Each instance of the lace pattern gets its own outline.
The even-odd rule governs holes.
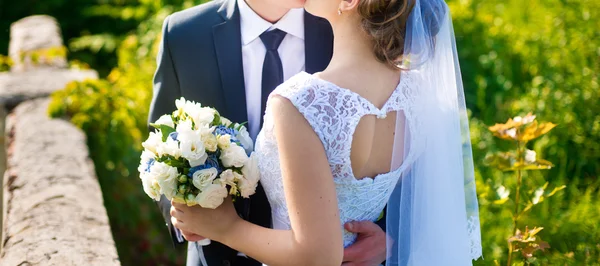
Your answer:
[[[481,236],[479,216],[469,216],[467,225],[468,225],[467,231],[469,235],[470,243],[470,253],[472,260],[476,260],[482,256],[482,251]]]
[[[280,95],[290,100],[309,123],[323,144],[326,152],[335,183],[341,222],[343,224],[352,220],[376,220],[385,206],[402,173],[413,160],[422,143],[417,137],[420,125],[414,115],[416,89],[411,84],[411,76],[408,71],[402,78],[400,83],[386,104],[380,109],[356,93],[312,76],[306,73],[300,73],[276,89],[272,95]],[[355,179],[350,160],[352,137],[361,118],[366,115],[375,115],[380,118],[385,118],[389,112],[403,110],[410,132],[410,150],[401,167],[391,172],[379,175],[374,178]],[[271,205],[274,229],[291,229],[283,188],[277,143],[273,131],[273,124],[271,115],[268,110],[265,116],[263,128],[257,139],[256,150],[259,157],[259,168],[261,172],[261,181]],[[352,244],[357,236],[344,230],[344,247]]]

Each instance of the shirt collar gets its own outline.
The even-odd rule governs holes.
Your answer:
[[[244,0],[238,0],[237,2],[240,13],[241,25],[242,44],[246,45],[258,38],[264,32],[276,28],[301,39],[304,40],[304,9],[300,8],[292,9],[277,22],[278,23],[273,24],[263,19],[252,10]]]

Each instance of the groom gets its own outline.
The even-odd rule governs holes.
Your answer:
[[[250,134],[255,139],[261,127],[267,97],[273,89],[285,80],[302,71],[310,73],[319,72],[326,68],[332,55],[333,43],[332,29],[327,21],[308,14],[301,8],[305,0],[217,0],[173,14],[165,19],[162,34],[163,38],[157,58],[158,64],[154,80],[154,94],[150,110],[149,122],[157,120],[160,116],[175,111],[175,100],[181,97],[215,108],[224,116],[235,122],[247,121]],[[353,222],[346,225],[346,229],[359,234],[357,242],[344,251],[344,261],[351,265],[379,265],[385,258],[385,234],[380,227],[370,222]],[[200,265],[200,256],[204,256],[208,265],[260,265],[260,263],[214,241],[210,245],[202,247],[193,242],[189,242],[187,265]],[[239,214],[250,222],[266,227],[271,227],[270,207],[263,189],[259,184],[255,195],[249,200],[238,200],[235,205]],[[199,241],[202,237],[176,230],[170,222],[170,202],[163,196],[159,205],[175,244],[185,243],[182,235],[189,241]]]

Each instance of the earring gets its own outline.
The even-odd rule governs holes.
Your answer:
[[[338,15],[342,15],[342,12],[341,8],[338,8]]]

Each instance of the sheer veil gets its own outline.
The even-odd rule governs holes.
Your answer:
[[[392,166],[398,165],[398,161],[404,159],[409,150],[417,156],[397,184],[387,207],[387,232],[388,236],[386,265],[472,265],[472,260],[481,257],[481,239],[477,198],[475,187],[473,163],[466,106],[451,17],[448,7],[443,0],[414,0],[414,5],[407,23],[404,54],[400,64],[403,71],[410,71],[416,82],[417,89],[415,116],[420,129],[417,141],[409,142],[410,138],[408,128],[400,127],[402,116],[398,115],[397,131],[392,162]]]

